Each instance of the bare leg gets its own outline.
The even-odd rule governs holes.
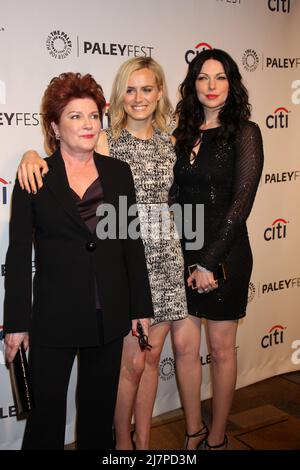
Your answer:
[[[146,355],[145,368],[141,378],[138,390],[134,412],[135,416],[135,436],[136,448],[139,450],[145,450],[149,449],[150,433],[153,409],[157,391],[158,381],[158,367],[162,349],[167,335],[170,329],[170,322],[163,322],[151,327],[149,331],[149,342],[152,346],[151,351],[147,351]]]
[[[137,338],[132,336],[131,331],[124,340],[123,347],[121,367],[118,390],[117,401],[115,411],[114,419],[116,442],[116,449],[121,450],[132,450],[133,448],[131,438],[131,423],[135,401],[140,380],[144,369],[146,352],[141,352]]]
[[[203,428],[204,424],[202,420],[200,396],[201,378],[200,348],[201,328],[201,319],[189,315],[187,318],[172,323],[172,333],[176,365],[176,369],[181,401],[184,409],[186,425],[186,432],[190,435],[196,433]],[[196,437],[188,439],[188,449],[194,450],[205,436]]]
[[[213,416],[211,429],[209,435],[208,442],[210,446],[218,445],[223,442],[229,413],[231,408],[236,383],[237,371],[237,362],[235,346],[238,321],[208,321],[208,333],[210,344],[212,359],[212,373],[213,395]]]

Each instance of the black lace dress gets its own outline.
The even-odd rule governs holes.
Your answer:
[[[245,316],[246,312],[248,289],[252,268],[252,255],[246,225],[246,220],[251,210],[262,171],[263,161],[263,150],[261,134],[258,126],[252,122],[245,122],[234,144],[217,142],[218,128],[210,129],[203,131],[201,143],[197,157],[192,165],[186,158],[178,157],[174,169],[174,180],[178,188],[178,201],[182,204],[192,204],[195,212],[195,204],[204,204],[204,244],[202,248],[197,250],[185,250],[185,238],[183,244],[185,264],[185,275],[188,276],[187,266],[192,264],[197,263],[211,271],[215,271],[220,263],[225,263],[227,270],[227,280],[219,283],[219,287],[212,292],[200,294],[196,290],[186,287],[189,314],[213,320],[233,320]],[[195,229],[195,219],[192,225]]]

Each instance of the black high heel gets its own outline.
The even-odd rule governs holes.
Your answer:
[[[202,437],[195,450],[199,450],[199,449],[203,442],[207,439],[209,431],[207,425],[204,423],[203,422],[204,425],[199,431],[193,434],[188,434],[186,431],[185,436],[185,444],[184,449],[187,450],[189,439],[193,438]]]
[[[209,444],[207,439],[205,439],[204,446],[203,445],[204,450],[226,450],[227,448],[228,443],[228,439],[226,435],[224,435],[224,439],[222,443],[217,445],[211,445]],[[224,447],[223,448],[223,449],[220,448]]]

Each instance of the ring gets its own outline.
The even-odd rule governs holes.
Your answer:
[[[207,288],[205,288],[204,291],[207,292],[210,290]]]

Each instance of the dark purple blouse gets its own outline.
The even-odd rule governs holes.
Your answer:
[[[103,202],[104,198],[103,189],[102,185],[100,181],[100,177],[98,177],[87,189],[81,199],[76,192],[71,188],[72,194],[77,207],[81,217],[87,226],[91,233],[95,232],[99,217],[96,216],[96,211],[98,206]],[[96,309],[101,309],[98,288],[95,282],[95,284]]]

